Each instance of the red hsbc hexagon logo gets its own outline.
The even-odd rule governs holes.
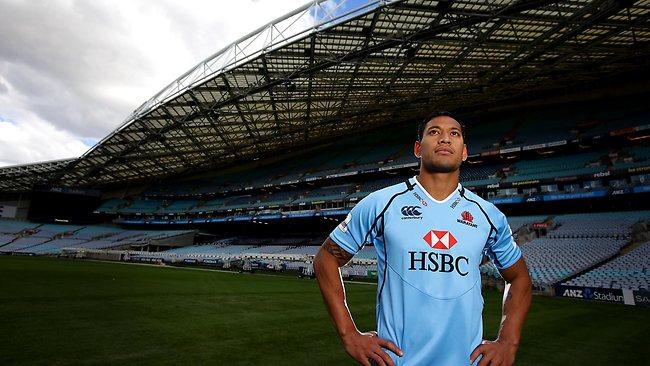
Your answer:
[[[425,234],[423,238],[431,248],[436,249],[440,249],[447,250],[453,247],[457,242],[456,238],[449,231],[435,230],[431,230]]]

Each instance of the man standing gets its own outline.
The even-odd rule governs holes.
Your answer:
[[[518,346],[522,327],[531,302],[531,282],[520,250],[512,238],[512,233],[503,213],[492,204],[464,188],[459,182],[459,168],[467,158],[463,126],[445,111],[432,115],[418,126],[418,138],[414,146],[414,153],[420,160],[420,174],[401,183],[373,192],[359,202],[324,242],[314,261],[314,269],[326,306],[348,354],[362,365],[451,365],[508,366],[513,364]],[[356,327],[345,302],[345,294],[339,268],[345,264],[366,244],[374,244],[378,256],[377,332],[361,333]],[[479,268],[484,254],[490,258],[508,283],[504,296],[501,327],[496,341],[483,341],[481,278]]]

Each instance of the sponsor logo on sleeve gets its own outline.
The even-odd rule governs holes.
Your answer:
[[[338,227],[342,232],[347,233],[348,229],[348,225],[352,218],[352,217],[351,213],[348,213],[344,221],[341,222],[338,226]]]

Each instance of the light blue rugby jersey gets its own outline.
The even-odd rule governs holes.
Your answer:
[[[482,314],[483,304],[479,266],[485,253],[500,270],[512,266],[522,255],[513,239],[511,230],[503,213],[493,205],[460,185],[450,196],[441,201],[435,200],[413,176],[406,181],[371,193],[354,207],[343,222],[330,233],[331,239],[348,252],[355,255],[365,244],[374,243],[378,258],[378,282],[376,315],[378,336],[394,342],[405,354],[401,358],[387,350],[396,365],[469,365],[470,353],[482,342]]]

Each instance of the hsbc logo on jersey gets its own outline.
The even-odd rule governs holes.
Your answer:
[[[410,265],[408,269],[414,271],[425,271],[447,273],[456,273],[462,276],[466,276],[468,272],[469,259],[464,256],[455,256],[445,253],[418,251],[409,251],[410,261]],[[448,250],[458,243],[457,239],[453,235],[450,231],[440,230],[431,230],[424,235],[423,239],[431,249]]]
[[[457,242],[456,238],[448,231],[434,230],[430,230],[423,238],[432,249],[440,249],[447,250],[453,247]]]
[[[471,213],[467,211],[463,211],[461,214],[461,218],[456,221],[458,222],[468,226],[476,228],[477,226],[474,222],[473,224],[473,219],[474,219]]]

